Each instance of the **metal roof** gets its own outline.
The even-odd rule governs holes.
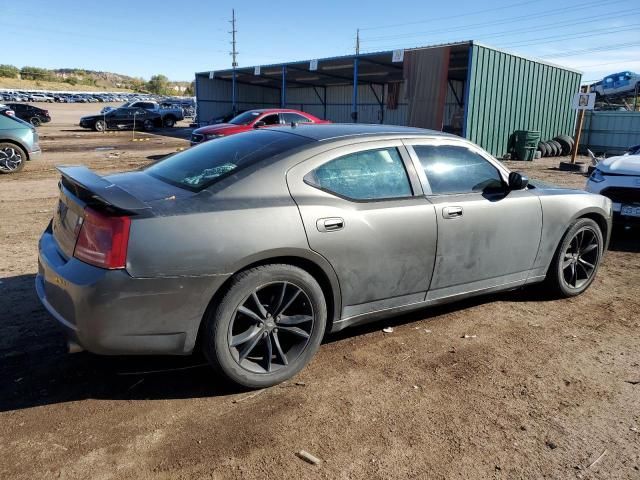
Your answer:
[[[354,60],[358,57],[358,83],[363,84],[380,84],[403,81],[403,61],[393,62],[393,50],[330,57],[245,67],[237,67],[235,71],[237,83],[255,85],[280,89],[282,85],[283,66],[286,70],[285,79],[287,88],[304,87],[320,87],[353,84],[353,70]],[[458,70],[461,80],[465,80],[469,47],[475,45],[499,51],[528,60],[579,73],[581,72],[538,59],[528,57],[494,48],[472,40],[418,47],[406,48],[404,52],[435,48],[451,47],[450,71],[454,80]],[[232,80],[234,69],[223,70],[213,70],[215,79]],[[196,76],[209,76],[211,71],[196,72]],[[312,62],[317,62],[316,70],[312,70]],[[259,74],[255,74],[258,68]]]
[[[285,79],[287,88],[304,87],[318,87],[353,84],[353,70],[354,60],[358,58],[358,83],[363,84],[382,84],[392,82],[399,82],[403,80],[403,61],[393,62],[393,51],[384,51],[340,56],[247,67],[239,67],[235,69],[237,83],[256,85],[275,88],[281,88],[282,82],[283,66],[286,70]],[[453,55],[450,62],[455,63],[456,54],[466,54],[473,42],[469,41],[405,49],[404,52],[432,48],[451,47]],[[214,78],[228,80],[232,80],[234,69],[214,70]],[[196,76],[209,76],[211,72],[196,72]],[[460,58],[461,67],[467,65],[466,58]],[[312,62],[317,62],[316,70],[311,70]],[[256,76],[256,67],[260,73]]]

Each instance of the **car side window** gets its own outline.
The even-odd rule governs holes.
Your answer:
[[[402,159],[397,148],[383,148],[358,152],[340,157],[330,161],[317,168],[305,176],[305,181],[312,185],[342,197],[357,200],[375,200],[408,197],[412,196],[412,191]]]
[[[286,112],[281,114],[283,121],[283,123],[288,124],[290,124],[294,122],[297,123],[312,123],[311,120],[304,116],[296,113],[295,113]]]
[[[267,115],[261,119],[265,124],[266,125],[276,125],[280,123],[280,120],[278,114],[269,114],[271,115]]]
[[[492,191],[503,189],[503,182],[498,169],[480,155],[463,146],[445,145],[414,145],[413,147],[426,175],[432,194],[457,194]]]

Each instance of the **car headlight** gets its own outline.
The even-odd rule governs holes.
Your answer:
[[[594,169],[589,179],[591,181],[596,182],[594,183],[599,183],[605,180],[605,176],[604,175],[598,168]]]
[[[225,136],[222,134],[208,134],[204,137],[208,140],[210,140],[222,137]]]

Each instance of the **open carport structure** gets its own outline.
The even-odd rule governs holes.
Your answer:
[[[202,72],[196,73],[196,91],[199,122],[205,124],[232,111],[277,107],[298,109],[335,122],[381,123],[414,126],[446,131],[463,136],[477,143],[494,155],[503,155],[507,150],[509,135],[520,129],[539,130],[543,139],[572,133],[575,115],[571,107],[573,95],[579,89],[581,78],[580,72],[492,48],[473,41],[416,48]]]

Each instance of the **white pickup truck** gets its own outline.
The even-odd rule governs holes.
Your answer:
[[[183,109],[179,107],[165,107],[153,101],[141,100],[134,100],[121,105],[121,107],[106,107],[102,109],[101,113],[105,113],[116,108],[133,108],[135,107],[144,109],[161,115],[163,127],[171,127],[175,126],[176,122],[184,119]]]

